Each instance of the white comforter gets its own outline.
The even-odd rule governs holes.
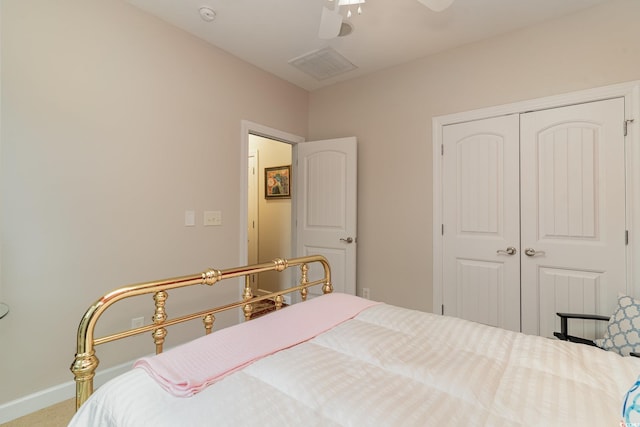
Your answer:
[[[228,376],[192,397],[182,398],[169,395],[141,369],[134,369],[102,386],[82,407],[71,422],[71,426],[380,426],[619,426],[624,395],[640,373],[640,359],[620,356],[591,347],[525,335],[452,318],[404,309],[383,304],[366,309],[356,317],[308,341],[264,358]]]

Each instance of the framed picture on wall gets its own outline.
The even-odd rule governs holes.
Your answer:
[[[290,183],[291,169],[291,165],[284,166],[272,167],[265,168],[265,199],[287,198],[291,198],[291,188]]]

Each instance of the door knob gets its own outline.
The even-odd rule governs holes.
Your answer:
[[[511,247],[507,247],[506,250],[497,250],[497,254],[501,254],[512,255],[516,254],[517,251],[515,247],[509,246]]]
[[[346,239],[344,238],[340,238],[340,242],[341,241],[345,242],[349,244],[353,242],[355,240],[351,237],[347,237]]]
[[[526,248],[524,252],[526,256],[532,257],[536,255],[545,255],[545,252],[543,251],[536,251],[535,249],[531,248]]]

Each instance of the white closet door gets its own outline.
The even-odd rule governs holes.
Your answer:
[[[445,126],[443,130],[443,266],[443,310],[445,314],[517,331],[520,330],[519,203],[519,131],[518,114]]]
[[[550,337],[560,327],[555,311],[611,314],[614,308],[617,293],[626,291],[625,246],[625,160],[623,131],[624,101],[620,98],[534,112],[521,115],[521,202],[522,250],[521,254],[522,284],[522,332]],[[584,324],[574,333],[590,335],[594,333],[594,324]]]

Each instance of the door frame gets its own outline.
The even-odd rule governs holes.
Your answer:
[[[248,249],[247,238],[248,238],[247,227],[248,216],[247,212],[248,208],[248,166],[249,144],[249,134],[257,135],[286,143],[291,144],[295,154],[295,145],[304,142],[306,138],[263,125],[246,120],[241,120],[240,169],[240,187],[239,191],[240,197],[240,242],[239,265],[246,265],[248,261],[247,253]],[[292,199],[292,238],[295,238],[295,205],[295,201]],[[242,293],[242,289],[240,289],[240,296]]]
[[[634,196],[640,189],[640,80],[623,83],[503,105],[440,116],[432,117],[433,194],[433,221],[432,225],[433,263],[433,313],[442,313],[443,298],[442,283],[443,272],[442,229],[443,220],[442,213],[442,140],[443,126],[504,115],[522,113],[620,97],[624,98],[625,108],[625,120],[634,120],[627,125],[627,136],[625,140],[626,184],[625,196],[626,200],[626,229],[629,234],[629,242],[626,248],[627,292],[640,298],[640,285],[635,279],[640,273],[640,244],[634,249],[634,242],[640,241],[640,195]]]
[[[250,149],[247,158],[249,163],[253,157],[253,162],[254,174],[250,173],[248,163],[247,177],[248,175],[247,196],[247,228],[253,228],[254,239],[250,241],[249,237],[251,233],[247,231],[247,260],[245,264],[257,263],[259,252],[259,242],[258,238],[259,234],[258,205],[259,205],[258,194],[258,186],[259,182],[258,169],[259,163],[258,150],[254,149]],[[254,274],[248,277],[255,292],[259,287],[258,279],[258,274]],[[250,212],[254,215],[253,227],[249,227]],[[248,256],[252,252],[255,256],[255,260]],[[253,196],[250,190],[253,189]]]

